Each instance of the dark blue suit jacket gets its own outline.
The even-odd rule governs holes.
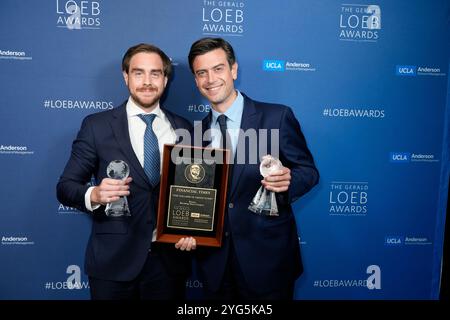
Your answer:
[[[107,176],[106,171],[108,164],[113,160],[123,160],[127,162],[130,168],[130,176],[134,179],[130,184],[130,194],[127,198],[131,213],[131,217],[119,218],[106,217],[103,205],[92,214],[92,231],[87,245],[85,261],[85,272],[89,275],[97,278],[116,281],[128,281],[134,279],[140,272],[146,260],[151,243],[153,230],[156,224],[156,216],[159,192],[159,184],[156,188],[152,187],[134,152],[130,141],[126,109],[126,102],[119,107],[111,110],[90,115],[84,119],[80,130],[76,139],[73,143],[71,156],[57,185],[57,198],[63,204],[87,212],[84,199],[92,174],[98,183]],[[161,244],[164,248],[162,255],[167,268],[174,274],[187,275],[191,269],[190,257],[174,248],[173,244]],[[187,120],[163,109],[174,130],[181,128],[190,130],[192,126]]]
[[[246,164],[234,164],[231,179],[231,186],[228,191],[227,211],[225,216],[223,244],[221,248],[199,248],[197,258],[200,275],[210,289],[214,291],[219,288],[228,256],[228,248],[233,242],[235,252],[246,281],[250,288],[260,294],[268,293],[275,290],[284,289],[296,279],[301,274],[303,269],[301,260],[296,221],[290,204],[309,191],[318,181],[319,175],[299,124],[291,109],[286,106],[257,102],[244,95],[244,106],[241,124],[241,129],[245,131],[249,129],[269,129],[279,129],[279,154],[282,164],[290,169],[292,178],[288,192],[277,194],[277,201],[279,212],[279,217],[262,216],[251,212],[248,207],[260,186],[262,178],[259,171],[260,159],[258,155],[256,164],[249,164],[249,151],[253,146],[239,136],[238,149],[245,143]],[[210,129],[211,112],[202,122],[202,131]],[[271,150],[270,137],[269,140],[269,151]],[[262,152],[261,156],[267,153]]]

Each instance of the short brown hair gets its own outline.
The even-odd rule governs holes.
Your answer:
[[[198,40],[192,44],[188,57],[189,65],[192,73],[194,73],[193,67],[193,63],[196,57],[207,53],[216,49],[224,49],[230,69],[236,61],[236,60],[233,48],[230,43],[225,40],[221,38],[210,38],[206,37],[208,38],[203,38]]]
[[[170,78],[172,71],[172,64],[170,58],[159,48],[153,45],[149,44],[142,43],[129,48],[123,57],[122,62],[122,70],[128,74],[130,62],[131,58],[138,53],[145,52],[150,53],[154,53],[158,54],[161,58],[163,63],[163,69],[164,75],[168,78]]]

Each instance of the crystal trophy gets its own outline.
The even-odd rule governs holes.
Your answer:
[[[128,204],[127,197],[122,195],[118,200],[113,202],[107,203],[106,207],[105,212],[107,216],[114,217],[131,216]],[[107,176],[112,179],[125,180],[129,175],[129,166],[125,161],[121,160],[114,160],[109,163],[107,170]]]
[[[248,209],[255,213],[263,215],[272,216],[278,216],[278,209],[276,201],[275,192],[267,190],[264,186],[261,186],[252,201]],[[281,169],[283,167],[280,160],[270,155],[264,155],[262,159],[260,166],[260,173],[264,178],[271,174],[271,173]]]

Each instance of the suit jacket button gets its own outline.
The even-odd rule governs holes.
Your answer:
[[[227,206],[231,209],[235,208],[234,207],[234,204],[233,203],[229,203],[229,206]]]
[[[229,232],[227,232],[229,231],[225,232],[225,237],[228,237],[229,236]]]

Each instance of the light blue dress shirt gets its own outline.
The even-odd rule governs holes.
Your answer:
[[[230,107],[226,111],[224,114],[227,118],[227,130],[231,140],[232,148],[232,154],[235,154],[239,136],[239,130],[241,126],[241,121],[243,112],[244,104],[244,100],[242,95],[237,89],[237,97]],[[222,114],[218,112],[211,108],[212,114],[211,128],[212,148],[219,148],[220,146],[221,135],[220,128],[217,118]]]

